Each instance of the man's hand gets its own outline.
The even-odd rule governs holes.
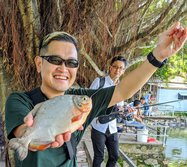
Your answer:
[[[112,98],[109,104],[109,106],[111,106],[121,101],[131,98],[150,78],[157,69],[158,68],[148,62],[150,61],[146,60],[140,66],[123,77],[123,78],[120,83],[116,85]],[[187,39],[187,28],[183,28],[178,21],[177,23],[167,30],[160,35],[159,40],[157,47],[153,50],[153,54],[158,61],[162,62],[167,58],[178,52],[182,47]]]
[[[184,44],[187,39],[187,28],[183,28],[180,24],[180,22],[177,22],[167,30],[162,33],[159,37],[159,41],[157,47],[153,50],[153,54],[156,58],[158,60],[162,62],[162,61],[176,53],[182,48]]]
[[[127,109],[129,114],[130,113],[131,113],[135,111],[136,110],[132,107],[128,107]]]

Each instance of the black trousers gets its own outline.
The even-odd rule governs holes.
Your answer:
[[[111,134],[110,133],[108,129],[107,130],[105,134],[102,133],[98,131],[93,128],[92,127],[91,135],[92,143],[94,151],[93,167],[100,167],[101,164],[104,159],[104,151],[105,145],[106,145],[108,153],[108,159],[106,167],[115,167],[115,165],[119,157],[119,150],[118,139],[118,135],[117,133]]]

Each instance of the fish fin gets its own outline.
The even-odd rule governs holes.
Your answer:
[[[79,114],[81,115],[76,116],[71,119],[72,122],[75,122],[81,119],[83,114]]]
[[[26,144],[25,140],[17,138],[14,138],[10,140],[8,145],[9,145],[10,148],[15,150],[18,154],[18,158],[22,161],[27,157],[28,153],[28,144]]]
[[[31,144],[30,142],[29,147],[31,147],[33,149],[40,151],[42,151],[50,147],[51,144],[45,144],[41,145]]]

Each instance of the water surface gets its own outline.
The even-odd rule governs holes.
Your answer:
[[[168,134],[170,136],[167,139],[165,153],[166,158],[170,160],[183,160],[187,161],[187,128],[183,129],[171,129]]]

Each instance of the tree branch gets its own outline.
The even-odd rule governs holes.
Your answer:
[[[82,46],[81,49],[80,53],[84,56],[87,60],[97,73],[98,75],[103,76],[106,74],[98,68],[98,67],[87,53],[85,50],[84,46]]]

